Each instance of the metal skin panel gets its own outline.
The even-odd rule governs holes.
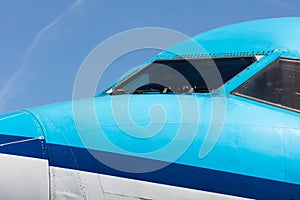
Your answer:
[[[23,111],[0,116],[0,178],[0,199],[10,200],[27,199],[38,199],[45,200],[49,199],[49,168],[46,145],[44,140],[44,136],[41,127],[35,117],[28,112]]]
[[[239,52],[249,54],[260,52],[260,53],[277,50],[283,50],[299,54],[299,47],[300,41],[299,37],[300,31],[300,18],[277,18],[275,19],[266,19],[252,21],[221,27],[198,35],[192,38],[201,44],[207,52],[193,52],[193,49],[189,49],[190,41],[183,41],[170,49],[179,49],[184,54],[195,54],[204,53],[226,55],[235,54]]]
[[[113,200],[120,199],[120,200],[139,199],[154,199],[167,200],[172,199],[176,200],[187,199],[192,200],[205,199],[207,200],[228,199],[232,200],[245,199],[237,197],[202,191],[164,185],[130,179],[120,178],[118,177],[80,171],[61,168],[51,167],[52,175],[52,179],[56,179],[52,186],[56,190],[52,190],[51,198],[52,200],[73,199]]]
[[[7,200],[17,200],[24,199],[28,200],[32,199],[47,200],[49,199],[49,184],[48,161],[46,160],[20,156],[16,156],[7,154],[0,154],[0,178],[1,176],[0,185],[0,199]]]
[[[64,168],[50,167],[51,175],[51,200],[63,200],[67,199],[86,200],[104,200],[105,198],[101,184],[100,177],[97,173],[91,173],[82,171],[72,170]]]
[[[122,199],[122,197],[125,199],[153,199],[170,200],[168,199],[176,200],[180,200],[184,199],[195,200],[203,199],[208,200],[247,200],[244,198],[236,197],[232,196],[208,192],[183,188],[164,185],[130,179],[121,178],[117,177],[104,175],[100,175],[101,179],[102,185],[106,199],[118,199],[118,198]]]
[[[199,158],[199,150],[204,141],[206,132],[211,122],[211,97],[207,94],[181,95],[179,101],[189,102],[189,98],[197,98],[199,113],[199,124],[192,119],[182,122],[182,118],[188,119],[189,115],[181,116],[183,110],[188,110],[195,107],[186,104],[178,106],[178,98],[171,95],[133,95],[128,104],[132,120],[139,126],[146,126],[150,124],[149,111],[156,104],[162,105],[167,118],[162,117],[161,113],[153,116],[157,122],[148,128],[148,132],[160,130],[159,134],[146,140],[135,140],[124,131],[134,132],[135,128],[127,120],[116,121],[112,106],[114,102],[118,104],[127,103],[126,95],[114,96],[100,96],[95,99],[96,115],[104,135],[98,134],[96,125],[89,122],[89,115],[83,115],[78,123],[82,130],[79,134],[74,121],[71,102],[30,109],[39,120],[43,127],[50,151],[50,165],[65,168],[77,169],[91,172],[172,185],[188,188],[197,189],[250,198],[270,199],[274,197],[284,199],[299,196],[300,177],[287,174],[288,169],[297,169],[297,163],[289,161],[290,157],[297,157],[297,147],[290,153],[286,140],[293,140],[293,134],[299,130],[299,114],[235,96],[230,94],[230,92],[280,56],[291,55],[298,58],[299,52],[297,44],[299,44],[300,22],[299,18],[281,18],[248,22],[212,30],[194,37],[197,42],[204,47],[207,52],[195,52],[188,41],[184,41],[169,49],[182,53],[181,57],[211,57],[234,56],[249,56],[262,55],[263,57],[224,86],[226,93],[226,113],[222,131],[218,141],[210,153],[203,159]],[[107,155],[107,159],[113,159],[120,164],[127,159],[133,159],[132,162],[137,163],[139,158],[146,159],[142,162],[172,162],[169,156],[147,153],[163,147],[174,138],[179,127],[184,127],[186,132],[191,132],[198,128],[194,139],[189,147],[164,173],[186,173],[185,177],[175,176],[169,180],[159,179],[159,172],[155,175],[123,173],[108,168],[95,158],[99,154],[113,153],[117,155]],[[191,179],[186,171],[189,167],[197,175],[200,180],[205,177],[213,177],[222,182],[229,181],[226,186],[210,180],[198,181]],[[169,155],[176,151],[185,140],[184,138],[177,138],[174,145],[169,149]],[[175,56],[164,52],[149,61],[157,59],[171,59]],[[79,101],[83,111],[90,99]],[[66,164],[60,157],[73,157]],[[126,113],[118,113],[120,119],[126,119]],[[115,148],[106,142],[107,137],[112,144],[122,148]],[[213,98],[218,99],[218,91],[216,91]],[[59,155],[57,148],[65,153]],[[220,126],[212,122],[213,127]],[[285,135],[291,131],[290,137]]]
[[[109,199],[148,198],[145,194],[130,190],[146,182],[167,187],[183,188],[189,190],[254,199],[300,199],[300,179],[299,164],[300,151],[298,143],[300,130],[300,114],[298,113],[240,97],[232,95],[232,91],[279,57],[300,58],[300,18],[281,18],[247,22],[220,28],[195,36],[194,38],[206,51],[200,52],[192,48],[189,39],[170,48],[171,51],[180,52],[177,56],[171,55],[166,51],[151,59],[146,64],[156,59],[215,57],[256,56],[261,58],[212,94],[199,93],[190,95],[158,94],[136,95],[119,95],[113,96],[100,94],[95,98],[49,105],[30,109],[26,112],[3,116],[0,125],[1,136],[6,143],[19,139],[26,141],[33,138],[36,146],[42,151],[23,150],[17,153],[14,148],[2,148],[2,153],[32,157],[45,160],[49,159],[50,171],[51,198],[56,199],[72,198],[93,199],[92,195],[100,196],[107,191],[104,198]],[[225,98],[226,108],[223,122],[212,121],[212,102],[222,102]],[[209,127],[221,130],[219,137],[206,137]],[[214,146],[205,156],[198,155],[204,143]],[[93,179],[94,187],[87,181],[90,174],[100,175],[100,183]],[[124,191],[113,179],[127,182],[129,190]],[[79,116],[74,117],[73,109],[74,103],[80,106]],[[165,166],[156,170],[138,173],[139,168],[151,169],[158,166]],[[95,102],[95,113],[90,114],[88,105]],[[48,156],[43,146],[47,142]],[[177,137],[178,130],[183,130],[183,134]],[[23,125],[21,129],[15,126],[17,123]],[[97,117],[96,124],[93,120],[93,116]],[[70,173],[65,173],[64,170],[70,170]],[[226,96],[221,93],[223,88]],[[81,173],[89,174],[82,177]],[[121,167],[127,170],[117,170]],[[221,116],[221,111],[216,113]],[[143,126],[145,131],[141,132]]]
[[[38,121],[27,111],[19,111],[21,112],[16,112],[4,115],[1,115],[0,120],[0,125],[1,129],[0,130],[1,134],[13,136],[28,137],[33,138],[37,138],[41,136],[43,136],[42,130],[38,123]]]
[[[275,111],[271,108],[267,108],[262,105],[254,105],[250,103],[235,99],[228,99],[227,106],[226,119],[220,139],[209,155],[204,159],[200,159],[198,155],[209,121],[207,119],[209,108],[209,100],[199,96],[200,116],[205,116],[199,125],[198,134],[189,148],[175,163],[179,164],[224,172],[276,181],[284,183],[286,179],[285,173],[287,169],[285,163],[284,130],[288,127],[300,128],[298,122],[299,118],[282,112]],[[146,113],[154,100],[165,106],[169,117],[168,121],[158,136],[144,141],[143,142],[131,140],[129,136],[121,130],[113,119],[111,108],[110,98],[123,98],[122,96],[108,97],[98,97],[96,102],[98,113],[99,121],[105,122],[102,128],[106,136],[115,144],[124,148],[129,152],[128,155],[169,162],[168,157],[150,157],[146,155],[142,156],[140,153],[151,151],[162,147],[174,137],[173,133],[177,131],[180,118],[177,114],[178,109],[167,109],[174,107],[177,103],[172,97],[164,95],[150,95],[145,98],[141,95],[138,95],[131,98],[132,102],[143,102],[143,104],[135,104],[135,109],[131,111],[132,116],[139,116],[137,123],[148,120]],[[63,119],[70,119],[72,115],[71,109],[71,105],[64,104],[63,108],[58,105],[52,105],[46,113],[50,113],[55,110],[63,110],[62,114],[56,114],[57,118],[53,118],[49,121],[44,118],[42,124],[49,129],[45,132],[50,144],[50,165],[83,170],[99,173],[103,172],[127,178],[139,179],[138,175],[134,176],[130,174],[126,174],[114,172],[104,170],[102,165],[98,166],[97,159],[90,161],[90,165],[94,165],[97,167],[91,168],[82,166],[81,162],[87,162],[86,158],[89,152],[81,153],[69,148],[67,155],[71,156],[75,155],[73,159],[75,160],[73,165],[68,165],[70,161],[59,161],[58,158],[65,156],[56,152],[67,152],[64,150],[57,150],[57,146],[52,148],[53,143],[63,146],[67,144],[71,146],[96,150],[100,152],[111,152],[125,154],[121,151],[119,152],[109,148],[99,135],[92,133],[98,131],[87,124],[84,138],[85,144],[91,146],[85,146],[82,142],[80,137],[76,131],[74,122],[61,126],[62,130],[58,129],[56,124],[55,132],[51,132],[50,121],[63,121]],[[242,197],[254,198],[258,195],[262,195],[264,191],[259,190],[262,186],[258,184],[248,188],[251,194]],[[190,188],[200,189],[203,183],[190,179],[190,183],[181,185]],[[141,180],[151,181],[160,183],[167,180],[159,179],[159,175],[154,175],[158,179],[153,179],[149,177],[140,178]],[[222,191],[212,186],[216,183],[204,187],[209,191]],[[181,184],[172,177],[166,183],[171,185],[174,184]],[[285,197],[286,195],[282,189],[280,193],[274,192],[274,195]],[[186,173],[178,167],[174,166],[174,170],[178,173]],[[231,188],[227,194],[232,195],[237,195],[235,191]],[[210,175],[223,180],[227,180],[227,178],[212,174]],[[228,178],[234,181],[238,184],[239,178],[235,177]],[[200,172],[199,179],[210,172]],[[169,152],[176,151],[177,146],[175,144]],[[289,183],[299,184],[300,180],[298,179]],[[66,115],[67,106],[69,108],[68,115]],[[42,108],[43,112],[49,108]],[[110,155],[106,159],[113,159]],[[179,180],[185,179],[178,177]],[[148,104],[149,107],[143,107]],[[68,164],[61,163],[68,162]]]

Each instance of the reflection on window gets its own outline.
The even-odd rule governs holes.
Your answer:
[[[159,60],[155,61],[118,84],[110,90],[110,94],[114,95],[119,94],[137,94],[158,93],[162,94],[173,93],[184,93],[207,92],[218,89],[220,87],[254,62],[255,62],[255,58],[251,57],[233,57],[235,58],[191,59]]]
[[[296,111],[300,112],[300,61],[297,60],[279,59],[253,78],[248,81],[240,87],[233,92],[233,94],[265,102],[276,106],[285,108]]]

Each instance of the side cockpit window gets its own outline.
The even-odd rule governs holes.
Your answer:
[[[187,59],[156,60],[144,68],[117,84],[107,92],[112,95],[123,94],[153,94],[157,93],[161,94],[176,93],[203,93],[212,91],[217,89],[227,82],[257,60],[253,57],[229,57],[227,58],[209,58]]]
[[[300,112],[300,60],[296,60],[286,59],[281,58],[274,62],[238,88],[231,93],[233,94],[244,97],[259,101],[279,107],[280,107],[295,111]]]

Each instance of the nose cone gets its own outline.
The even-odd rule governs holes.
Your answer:
[[[46,144],[44,140],[42,128],[40,127],[39,123],[33,115],[25,111],[23,111],[0,116],[0,193],[1,199],[13,200],[18,199],[49,199],[49,182],[48,161],[46,148]]]

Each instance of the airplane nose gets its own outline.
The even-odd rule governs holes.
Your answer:
[[[21,111],[0,116],[0,199],[12,200],[21,199],[49,199],[49,167],[48,162],[47,149],[42,129],[37,120],[32,114],[26,111]]]

